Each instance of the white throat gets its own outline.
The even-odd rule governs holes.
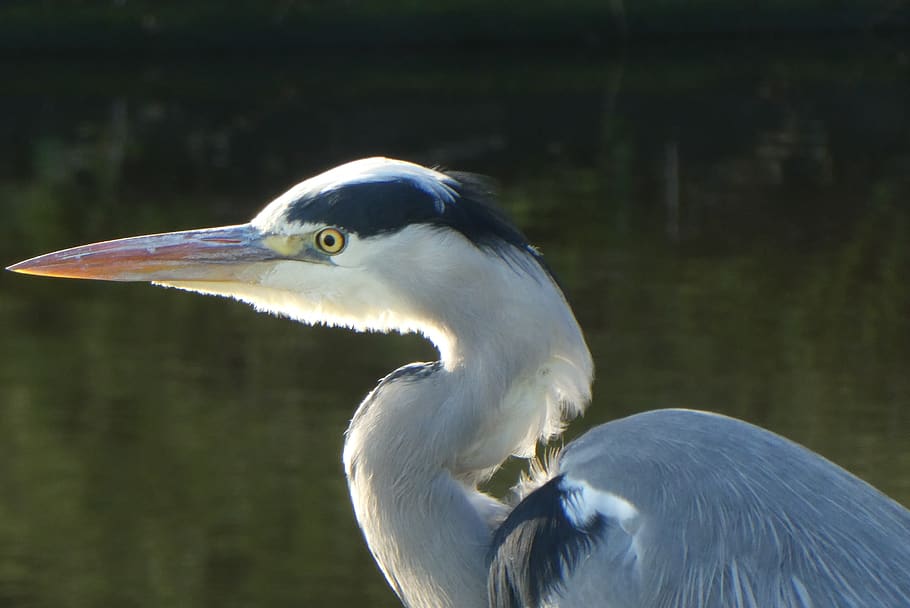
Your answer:
[[[404,367],[383,380],[358,408],[347,434],[344,461],[355,512],[373,554],[393,588],[409,607],[485,607],[487,556],[491,532],[505,514],[505,506],[475,489],[510,455],[533,456],[537,441],[559,434],[565,422],[581,413],[588,402],[593,365],[579,328],[559,288],[531,256],[497,264],[479,260],[475,270],[496,275],[475,277],[451,295],[449,306],[431,305],[448,313],[435,319],[425,335],[442,338],[440,363]],[[470,246],[473,251],[458,252],[469,256],[496,255]],[[472,267],[471,261],[458,257],[459,267]]]

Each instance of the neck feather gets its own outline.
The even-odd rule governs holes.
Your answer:
[[[565,422],[581,413],[588,400],[592,369],[590,356],[577,324],[561,292],[544,271],[529,272],[504,265],[503,275],[486,279],[484,285],[497,285],[496,293],[466,292],[445,318],[435,319],[424,333],[436,343],[442,358],[438,363],[409,365],[386,377],[358,408],[347,434],[344,460],[355,511],[372,552],[390,583],[407,605],[415,607],[485,607],[490,532],[505,515],[506,507],[475,489],[510,455],[533,456],[537,441],[559,434]]]

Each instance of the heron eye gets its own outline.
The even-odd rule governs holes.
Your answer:
[[[344,248],[346,243],[345,236],[342,232],[334,228],[326,228],[319,231],[316,235],[316,244],[319,249],[328,254],[333,255],[341,252]]]

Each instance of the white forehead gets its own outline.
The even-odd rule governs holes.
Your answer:
[[[454,203],[457,196],[452,186],[456,183],[454,179],[440,172],[410,162],[382,157],[372,157],[343,164],[299,183],[269,203],[250,223],[261,230],[266,228],[274,230],[284,223],[283,213],[290,204],[304,197],[313,197],[350,184],[378,183],[396,181],[410,181],[423,190],[433,195],[438,205],[437,212],[442,213],[446,204]]]

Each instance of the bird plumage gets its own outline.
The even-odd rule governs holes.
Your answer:
[[[532,459],[539,443],[554,437],[588,405],[594,365],[580,329],[561,289],[535,249],[493,203],[489,184],[473,176],[437,171],[402,161],[377,158],[350,163],[307,180],[277,198],[248,224],[126,239],[74,248],[18,263],[10,269],[33,274],[114,280],[138,280],[246,301],[260,310],[302,321],[369,331],[419,332],[439,350],[439,361],[406,365],[383,379],[358,407],[346,434],[343,458],[355,514],[379,567],[404,604],[412,608],[596,607],[619,608],[822,608],[910,606],[910,512],[826,459],[767,431],[733,419],[692,411],[660,410],[600,425],[567,447],[539,486],[514,507],[477,490],[510,454]]]
[[[720,608],[897,607],[910,605],[910,512],[869,485],[824,458],[777,435],[733,418],[687,410],[656,410],[595,427],[564,449],[555,470],[559,493],[537,490],[512,512],[497,534],[506,551],[495,552],[490,587],[493,606],[584,606],[685,608],[689,607]],[[572,492],[582,484],[590,490],[586,502],[605,504],[589,520],[576,521],[575,535],[598,523],[583,558],[563,562],[565,567],[548,577],[546,565],[529,560],[536,538],[521,538],[522,528],[538,528],[540,523],[520,515],[541,508],[533,503],[561,503],[566,521],[571,522]],[[523,586],[530,581],[546,592],[538,602]],[[626,507],[609,504],[620,496]],[[545,545],[554,542],[538,532]],[[520,542],[520,550],[508,545]]]

